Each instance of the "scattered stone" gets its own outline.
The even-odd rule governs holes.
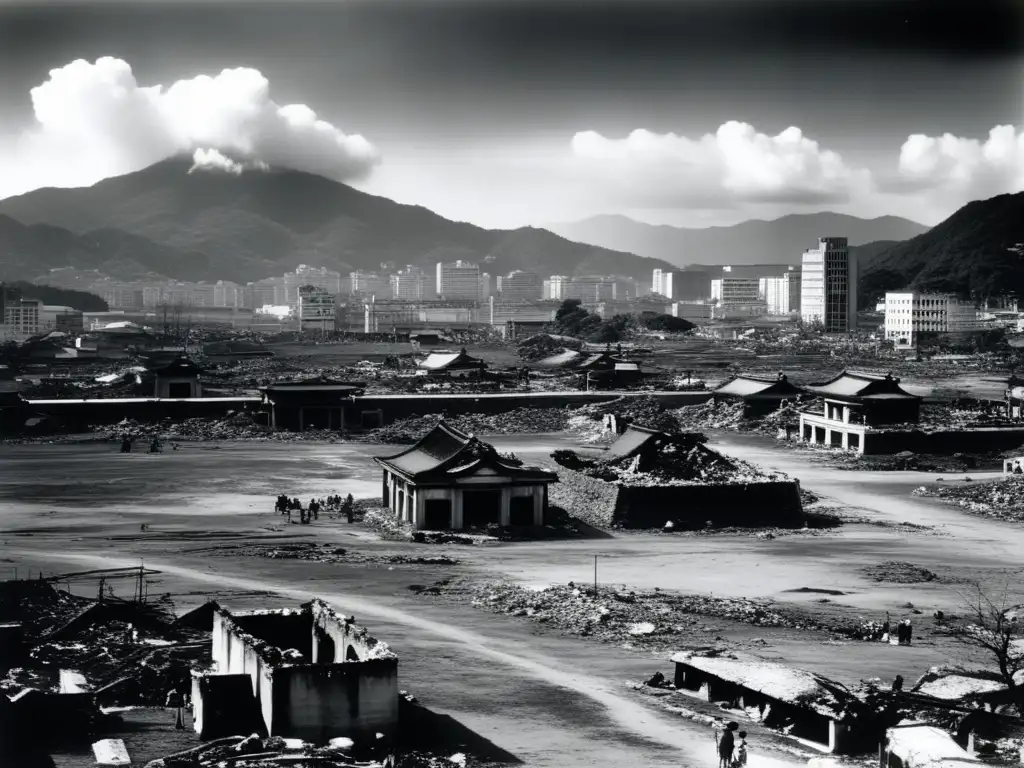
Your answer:
[[[884,582],[909,584],[930,582],[939,579],[938,575],[929,570],[910,563],[898,561],[887,561],[862,569],[862,572],[870,579],[877,582]]]

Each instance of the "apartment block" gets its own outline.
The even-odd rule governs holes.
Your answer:
[[[794,269],[781,276],[775,276],[759,278],[759,291],[761,298],[765,301],[768,313],[774,315],[780,315],[798,312],[800,307],[801,273]]]
[[[351,272],[349,276],[351,288],[350,289],[351,294],[359,296],[368,296],[383,295],[390,290],[390,280],[376,272],[359,270]]]
[[[543,298],[543,279],[538,273],[516,270],[503,277],[499,277],[500,285],[499,289],[502,301],[535,301]]]
[[[436,289],[439,298],[454,300],[466,300],[479,301],[480,295],[480,271],[478,265],[458,260],[454,262],[438,262],[436,266]]]
[[[821,323],[826,333],[842,333],[855,330],[857,322],[857,286],[858,274],[856,260],[850,257],[847,239],[840,237],[825,237],[820,239],[817,248],[806,250],[802,256],[801,293],[800,311],[802,320],[807,323]]]
[[[429,278],[423,270],[411,265],[404,270],[400,270],[390,276],[391,295],[393,299],[403,301],[421,301],[428,297],[428,288]]]
[[[899,347],[916,347],[921,333],[955,334],[969,332],[980,328],[979,312],[974,302],[948,294],[911,292],[887,292],[885,296],[884,309],[885,314],[884,327],[885,338],[893,341]]]
[[[298,288],[298,317],[301,330],[314,330],[326,332],[332,332],[335,328],[336,303],[336,294],[314,285],[306,285]]]

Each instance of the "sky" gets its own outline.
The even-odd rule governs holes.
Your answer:
[[[318,173],[400,202],[423,205],[451,219],[504,228],[575,220],[597,214],[622,214],[653,223],[701,227],[827,209],[861,216],[898,215],[933,225],[968,201],[1024,189],[1024,4],[1011,0],[373,0],[193,3],[151,0],[74,2],[0,2],[0,198],[45,186],[82,186],[187,152],[198,166],[243,173],[280,165]]]

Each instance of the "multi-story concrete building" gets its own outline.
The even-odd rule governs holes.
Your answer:
[[[670,299],[673,298],[673,272],[657,268],[652,270],[652,282],[651,293],[656,295],[663,296]]]
[[[480,276],[480,300],[485,301],[493,295],[496,290],[500,290],[500,287],[496,289],[496,284],[500,285],[501,277],[494,278],[490,273],[483,272]]]
[[[138,286],[126,284],[112,284],[101,283],[92,285],[92,290],[104,300],[110,309],[139,309],[145,306],[145,290]]]
[[[565,298],[578,299],[585,303],[592,303],[613,300],[616,282],[615,278],[606,276],[575,276],[568,283]]]
[[[670,314],[675,317],[698,323],[712,319],[713,313],[714,305],[701,301],[691,301],[685,301],[673,302],[670,306]]]
[[[326,332],[333,332],[335,328],[336,302],[336,294],[317,286],[309,285],[298,287],[298,313],[300,330],[314,330]]]
[[[429,278],[423,270],[410,264],[406,268],[390,275],[391,295],[394,300],[405,301],[421,301],[428,298],[428,286]]]
[[[245,307],[260,308],[264,306],[282,306],[286,304],[285,287],[281,278],[269,278],[249,283],[246,289]]]
[[[858,274],[856,260],[850,257],[847,239],[840,237],[825,237],[819,239],[818,247],[804,252],[802,259],[802,276],[800,311],[802,320],[806,323],[821,323],[826,333],[842,333],[855,330],[857,322],[857,286]]]
[[[282,280],[285,290],[286,303],[293,305],[297,304],[299,287],[311,285],[336,296],[342,292],[341,286],[342,278],[341,273],[324,267],[316,267],[300,264],[294,272],[283,275]]]
[[[760,279],[743,277],[724,277],[711,280],[711,298],[718,301],[720,305],[756,303],[760,301]]]
[[[376,272],[359,270],[350,273],[351,293],[357,296],[368,296],[383,295],[390,291],[390,280]]]
[[[801,274],[791,267],[792,270],[781,276],[759,277],[759,294],[766,304],[767,312],[774,315],[781,315],[799,311],[800,303]]]
[[[543,298],[543,279],[538,273],[516,270],[503,277],[499,277],[500,284],[499,289],[502,301],[535,301]]]
[[[450,300],[465,300],[480,301],[480,273],[479,266],[465,261],[458,260],[454,262],[438,262],[436,266],[436,289],[439,298]]]
[[[548,280],[544,281],[545,287],[544,298],[552,300],[563,300],[568,298],[568,290],[570,279],[568,276],[558,275],[552,275]]]
[[[974,302],[947,294],[911,292],[887,292],[885,296],[884,309],[885,314],[884,329],[885,338],[893,341],[897,347],[917,347],[920,333],[956,334],[973,331],[981,327],[978,310]]]
[[[31,336],[38,335],[41,331],[41,320],[43,313],[43,303],[39,300],[19,297],[15,298],[9,295],[3,302],[3,330],[5,338],[9,340],[23,340]]]

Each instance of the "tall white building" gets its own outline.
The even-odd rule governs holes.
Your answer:
[[[390,275],[390,283],[392,298],[401,301],[421,301],[428,297],[428,286],[429,278],[423,270],[411,265],[406,268]]]
[[[544,281],[546,290],[543,297],[546,299],[557,300],[562,300],[569,298],[568,293],[570,277],[562,275],[552,275],[548,280]]]
[[[438,262],[436,266],[436,286],[438,297],[449,300],[464,300],[479,301],[481,288],[480,279],[480,271],[478,265],[459,260],[454,262]]]
[[[658,269],[654,269],[652,273],[652,282],[651,293],[660,295],[670,299],[676,298],[679,291],[678,283],[680,278],[680,273],[676,271]]]
[[[961,299],[953,295],[912,292],[886,292],[884,305],[885,310],[884,330],[885,338],[894,341],[897,346],[917,347],[919,334],[926,333],[955,334],[976,330],[981,327],[978,310],[974,302]]]
[[[41,331],[41,324],[43,316],[43,302],[36,299],[17,298],[7,297],[3,303],[3,322],[2,335],[4,340],[13,340],[22,341],[31,336],[38,335]],[[0,291],[4,290],[0,284]]]
[[[765,301],[768,314],[781,315],[800,311],[801,272],[793,270],[782,275],[759,278],[759,291],[761,298]]]
[[[716,300],[721,304],[747,304],[761,301],[760,296],[760,285],[759,278],[733,277],[724,277],[711,280],[711,300]]]
[[[516,270],[500,278],[500,291],[502,301],[517,301],[521,300],[532,301],[539,300],[544,297],[543,292],[543,279],[539,274],[520,270]]]
[[[837,237],[819,238],[818,247],[804,252],[802,259],[800,311],[802,320],[807,323],[821,323],[826,333],[841,333],[855,330],[857,323],[857,288],[858,274],[856,260],[850,257],[847,238]]]

